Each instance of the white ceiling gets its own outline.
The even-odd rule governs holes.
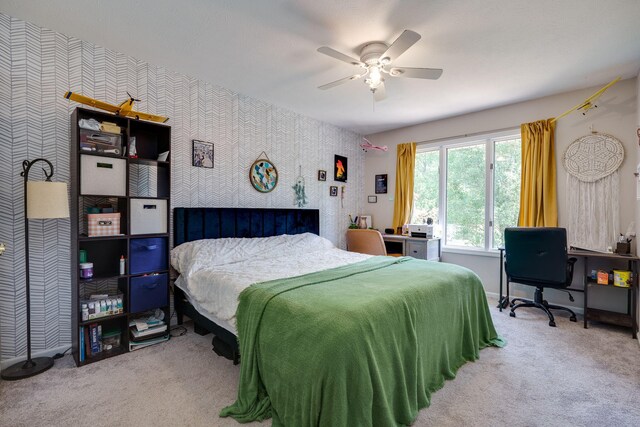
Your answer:
[[[54,30],[92,42],[323,121],[366,134],[606,83],[619,75],[626,78],[636,76],[640,67],[640,0],[418,0],[373,1],[359,0],[182,0],[1,0],[0,11]],[[396,61],[396,66],[443,68],[444,72],[439,81],[390,78],[386,81],[388,98],[373,108],[371,95],[362,81],[356,81],[325,91],[318,90],[317,86],[354,74],[357,68],[318,53],[316,48],[326,45],[357,58],[360,46],[369,41],[392,42],[406,28],[420,33],[423,38]]]

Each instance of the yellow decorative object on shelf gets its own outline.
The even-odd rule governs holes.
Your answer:
[[[629,288],[631,285],[631,271],[613,270],[614,280],[614,286],[626,288]]]
[[[111,104],[103,101],[98,100],[69,91],[65,93],[64,98],[110,112],[123,117],[132,117],[132,118],[164,123],[168,121],[168,117],[145,113],[133,110],[134,103],[140,101],[140,100],[134,98],[127,92],[129,98],[118,105]]]

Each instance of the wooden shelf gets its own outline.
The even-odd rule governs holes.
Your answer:
[[[122,159],[126,159],[126,157],[119,154],[103,153],[99,153],[91,151],[87,151],[79,149],[79,154],[100,157],[111,158]]]
[[[627,287],[622,287],[611,284],[603,285],[605,284],[598,284],[596,280],[589,278],[587,278],[587,285],[591,286],[600,287],[613,288],[627,290],[631,290],[632,288],[631,286]]]
[[[129,158],[129,162],[135,164],[140,164],[154,166],[154,165],[161,166],[169,166],[171,162],[167,161],[162,161],[150,159],[140,158]]]
[[[633,320],[631,315],[624,313],[622,313],[605,310],[590,308],[588,308],[585,314],[586,319],[625,327],[633,327]]]
[[[104,281],[118,279],[125,279],[130,277],[130,275],[126,274],[124,275],[103,276],[97,277],[93,277],[89,279],[80,278],[79,276],[78,281],[80,283],[90,283]]]
[[[149,238],[168,237],[170,233],[153,233],[151,234],[133,234],[128,236],[132,239],[145,238]]]
[[[85,197],[104,198],[121,198],[125,199],[129,197],[128,196],[118,195],[114,195],[94,194],[85,194],[79,193],[78,196],[81,197]]]
[[[78,237],[79,242],[80,241],[91,241],[110,240],[127,239],[129,235],[121,234],[123,235],[103,236],[94,236],[90,237],[84,234],[83,234]]]
[[[126,353],[128,350],[123,344],[122,338],[121,340],[121,345],[117,348],[101,352],[96,355],[86,358],[83,362],[78,361],[77,365],[82,366],[96,362],[115,356]]]
[[[108,316],[101,317],[87,320],[88,321],[80,321],[77,326],[85,326],[96,323],[100,323],[111,320],[127,317],[128,313],[124,312],[119,314]]]

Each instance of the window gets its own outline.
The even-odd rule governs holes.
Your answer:
[[[424,223],[429,216],[439,225],[444,246],[483,250],[491,250],[503,245],[504,228],[517,225],[519,208],[521,151],[519,133],[515,130],[485,136],[480,138],[454,139],[418,147],[415,166],[413,223]]]
[[[521,172],[521,141],[519,137],[494,142],[494,153],[493,194],[493,225],[492,248],[497,248],[504,245],[503,235],[505,227],[512,227],[517,225],[519,213]]]
[[[432,218],[434,223],[438,223],[439,215],[439,151],[433,149],[432,151],[420,152],[416,154],[414,188],[414,204],[412,222],[417,223],[426,223],[427,218]]]
[[[486,173],[485,166],[486,149],[485,144],[474,144],[469,146],[446,148],[446,205],[445,244],[453,246],[463,246],[479,248],[484,248],[485,222]]]

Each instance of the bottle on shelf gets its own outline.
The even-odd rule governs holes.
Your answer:
[[[125,273],[125,260],[124,255],[121,255],[119,263],[119,273],[120,275],[124,275]]]

